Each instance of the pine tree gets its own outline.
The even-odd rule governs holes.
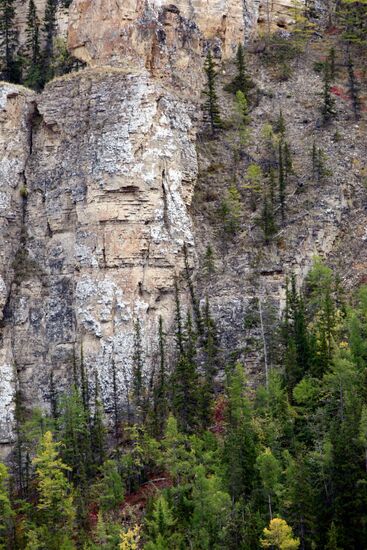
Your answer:
[[[133,393],[135,405],[137,409],[137,416],[141,418],[143,403],[143,373],[144,363],[141,331],[141,327],[139,319],[137,319],[134,325],[134,342],[133,365]]]
[[[248,502],[251,496],[256,478],[255,467],[256,454],[255,445],[255,435],[251,423],[251,419],[249,402],[244,394],[245,386],[245,381],[243,369],[240,365],[236,365],[232,373],[229,373],[226,388],[228,402],[227,409],[227,426],[223,449],[223,463],[225,471],[225,478],[227,482],[229,492],[233,500],[243,499],[244,502]]]
[[[285,219],[285,213],[286,191],[286,179],[285,172],[284,168],[283,147],[282,141],[279,141],[278,152],[278,178],[279,194],[279,198],[281,213],[282,222],[284,225]]]
[[[329,52],[328,59],[329,66],[330,70],[330,81],[334,83],[336,76],[336,52],[334,47],[332,47]]]
[[[189,350],[189,355],[183,354],[179,357],[172,376],[172,389],[173,395],[172,402],[174,413],[177,418],[180,429],[184,432],[189,433],[194,432],[197,425],[199,412],[198,407],[198,382],[197,369],[194,360],[190,358],[191,353]]]
[[[215,268],[214,253],[212,248],[210,244],[208,244],[206,250],[204,258],[204,262],[203,269],[205,274],[209,279],[214,272],[215,274]]]
[[[25,80],[25,83],[29,86],[37,90],[40,86],[41,78],[41,63],[40,40],[40,25],[34,0],[29,0],[29,5],[28,9],[26,33],[27,37],[26,44],[26,49],[28,60],[28,67]]]
[[[59,427],[61,439],[65,445],[61,448],[62,457],[64,461],[70,469],[69,477],[78,484],[85,485],[88,478],[90,477],[92,468],[91,463],[92,458],[91,449],[91,435],[87,416],[80,391],[76,386],[72,386],[70,392],[64,396],[61,402],[61,413],[59,419]]]
[[[326,61],[324,66],[323,83],[323,104],[321,110],[324,124],[326,124],[336,115],[335,108],[335,102],[331,95],[331,85],[330,66],[328,61]]]
[[[177,276],[175,276],[174,281],[175,303],[175,330],[176,348],[179,354],[182,354],[184,349],[183,344],[183,337],[182,318],[181,305],[180,301],[178,281]]]
[[[15,27],[15,0],[0,0],[0,36],[1,66],[2,79],[13,82],[19,82],[19,72],[15,58],[15,51],[17,44],[17,35]]]
[[[275,127],[274,129],[277,134],[279,134],[281,140],[283,140],[284,139],[286,130],[285,121],[283,114],[282,109],[280,109],[278,117],[275,123]]]
[[[42,77],[43,75],[41,86],[53,78],[52,59],[54,51],[54,40],[56,29],[56,15],[58,0],[47,0],[45,10],[43,31],[45,38],[45,43],[42,55],[43,59],[42,68]]]
[[[159,367],[157,379],[154,387],[153,420],[153,429],[155,437],[161,437],[164,432],[165,423],[168,415],[167,400],[167,390],[166,369],[165,348],[166,344],[165,339],[165,335],[163,327],[163,320],[161,315],[159,318],[159,332],[158,336],[159,342]]]
[[[106,458],[106,429],[104,423],[104,415],[103,408],[100,397],[100,388],[97,373],[95,371],[95,388],[94,409],[94,413],[91,428],[91,439],[93,455],[93,464],[97,466],[101,466]]]
[[[208,427],[212,417],[212,407],[214,392],[214,377],[215,377],[218,358],[218,347],[215,323],[211,316],[208,296],[206,296],[204,315],[204,350],[205,354],[204,373],[204,377],[202,387],[200,393],[200,400],[202,423],[202,427],[207,428]]]
[[[360,116],[360,104],[359,89],[359,85],[356,79],[354,70],[354,66],[350,55],[349,55],[347,64],[348,76],[348,86],[352,104],[355,120],[358,120]]]
[[[249,91],[254,85],[247,73],[246,69],[245,54],[243,45],[239,44],[237,48],[236,54],[236,58],[235,62],[237,70],[237,74],[230,84],[225,87],[226,90],[235,94],[239,91],[243,94],[247,101],[247,95]]]
[[[205,89],[203,93],[207,96],[207,100],[204,104],[204,109],[211,128],[211,133],[214,134],[216,130],[222,127],[222,122],[221,120],[217,94],[216,91],[216,82],[217,74],[214,63],[211,51],[209,49],[206,59],[205,63],[204,68],[207,78],[207,84]]]
[[[191,274],[188,257],[187,245],[184,242],[183,252],[184,250],[184,256],[185,270],[186,278],[189,289],[194,315],[196,326],[199,334],[202,335],[203,333],[203,325],[199,303],[199,302],[196,296]]]
[[[263,231],[264,235],[265,244],[269,244],[273,236],[276,232],[276,227],[275,223],[273,203],[269,198],[267,193],[265,192],[263,196],[263,205],[260,220],[260,225]]]

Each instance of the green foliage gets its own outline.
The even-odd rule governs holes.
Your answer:
[[[74,548],[71,542],[75,519],[75,511],[73,501],[73,493],[72,486],[68,481],[66,475],[70,468],[63,463],[58,454],[59,443],[54,443],[52,433],[48,431],[42,438],[38,455],[33,460],[35,470],[38,496],[36,526],[29,530],[33,532],[30,536],[33,546],[37,538],[41,543],[40,548],[46,547],[51,550],[62,548]]]
[[[204,109],[205,115],[210,125],[211,133],[214,134],[216,130],[222,127],[222,124],[216,90],[216,85],[217,73],[211,51],[209,49],[206,59],[204,67],[207,79],[206,87],[203,93],[208,97],[204,105]]]
[[[112,460],[108,460],[101,466],[101,478],[97,483],[95,487],[97,497],[100,504],[100,508],[104,512],[115,509],[124,501],[124,486],[123,481],[119,472],[117,463]]]
[[[15,28],[15,17],[16,13],[15,8],[15,0],[0,0],[0,47],[1,71],[2,79],[14,82],[19,82],[20,75],[19,72],[19,67],[15,55],[15,50],[17,46],[17,34]]]
[[[234,79],[225,88],[225,90],[233,93],[237,96],[238,92],[240,91],[247,102],[247,95],[250,90],[254,87],[254,84],[248,75],[246,69],[245,54],[243,45],[239,44],[237,48],[236,57],[235,64],[236,62],[237,73]]]
[[[8,483],[9,479],[9,474],[7,469],[4,464],[0,463],[0,549],[6,548],[6,541],[10,535],[14,513],[12,509],[9,493]]]
[[[323,82],[323,102],[321,110],[322,115],[324,124],[329,123],[336,113],[335,110],[335,101],[331,94],[331,74],[330,65],[328,61],[324,63]]]
[[[240,228],[242,214],[242,210],[241,197],[239,192],[237,188],[233,185],[228,188],[224,199],[222,202],[219,213],[225,231],[228,235],[233,236],[239,232]]]

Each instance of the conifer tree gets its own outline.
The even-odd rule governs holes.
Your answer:
[[[43,528],[36,531],[43,543],[44,547],[50,550],[57,550],[62,547],[69,548],[74,548],[71,544],[71,538],[73,530],[75,517],[75,511],[73,503],[73,495],[72,488],[66,477],[69,467],[64,464],[60,458],[58,453],[59,443],[55,443],[51,432],[46,432],[41,441],[40,450],[33,462],[36,472],[37,489],[39,498],[37,506],[38,514],[38,520],[41,524]],[[68,542],[69,546],[65,546]]]
[[[97,373],[95,371],[95,385],[94,408],[94,413],[91,428],[91,439],[94,465],[101,466],[105,460],[106,454],[106,429],[104,423],[104,416],[102,403],[100,397],[100,388]]]
[[[211,316],[208,296],[206,295],[204,315],[204,350],[205,354],[204,373],[204,378],[200,394],[200,401],[202,413],[202,425],[204,428],[208,428],[212,415],[212,405],[214,393],[214,379],[216,371],[216,361],[218,361],[218,347],[215,323]]]
[[[91,474],[91,462],[92,458],[91,451],[91,437],[88,420],[80,391],[76,386],[72,386],[70,393],[65,395],[61,401],[61,412],[59,422],[60,436],[65,445],[61,450],[63,460],[67,464],[70,469],[69,477],[79,484],[84,485]]]
[[[167,401],[167,389],[166,370],[165,347],[166,344],[165,339],[165,335],[163,327],[163,320],[161,315],[159,318],[159,332],[158,336],[159,342],[159,367],[158,374],[154,389],[153,417],[153,428],[154,434],[158,437],[163,436],[166,419],[168,414]]]
[[[172,386],[173,396],[172,401],[173,409],[181,430],[188,433],[193,432],[197,424],[199,412],[198,407],[198,378],[197,369],[195,361],[195,348],[196,338],[192,326],[191,317],[188,313],[186,324],[186,340],[183,353],[179,357],[174,369],[172,377]]]
[[[360,116],[360,104],[359,89],[359,85],[356,79],[354,68],[354,64],[353,64],[351,56],[349,55],[347,64],[348,76],[348,86],[354,114],[356,120],[358,120]]]
[[[203,268],[205,275],[209,278],[214,272],[215,274],[215,268],[214,253],[212,248],[210,244],[208,244],[206,250],[204,258],[204,263]]]
[[[1,63],[1,71],[3,79],[13,82],[19,82],[19,73],[15,58],[15,51],[17,44],[17,35],[15,27],[15,0],[0,0],[0,41]]]
[[[43,78],[41,84],[43,85],[53,78],[52,59],[54,51],[54,40],[56,29],[56,13],[58,4],[58,0],[47,0],[46,3],[44,19],[43,32],[45,39],[45,43],[42,55],[43,59],[42,74]]]
[[[9,481],[9,474],[7,469],[5,465],[0,462],[0,548],[9,548],[7,543],[10,539],[10,534],[12,526],[12,520],[14,516],[14,512],[13,512],[10,499],[8,483]]]
[[[245,57],[244,46],[240,43],[237,48],[236,54],[236,58],[235,62],[237,70],[237,74],[230,84],[225,87],[226,90],[235,94],[239,91],[243,94],[247,101],[247,95],[249,91],[254,85],[247,73],[246,66]]]
[[[34,0],[29,0],[29,4],[27,18],[27,24],[26,33],[27,37],[26,44],[26,48],[28,59],[28,67],[25,80],[26,84],[35,89],[39,89],[41,78],[41,63],[40,40],[40,25]]]
[[[183,337],[182,316],[180,298],[179,293],[179,289],[177,275],[174,279],[175,303],[175,331],[176,347],[179,354],[182,354],[184,349],[183,344],[184,342]]]
[[[205,87],[204,93],[207,97],[204,107],[205,113],[210,125],[212,136],[216,130],[222,127],[222,123],[220,115],[218,100],[216,89],[216,82],[217,74],[211,51],[209,49],[206,59],[204,67],[207,79],[206,89]]]
[[[133,365],[133,393],[136,409],[137,407],[138,417],[142,415],[143,397],[143,373],[144,363],[141,332],[141,327],[139,319],[137,319],[134,325],[134,342]]]
[[[330,70],[330,81],[334,83],[336,76],[336,52],[334,47],[332,47],[329,52],[328,59],[329,66]]]
[[[331,85],[330,66],[328,61],[326,61],[324,66],[323,83],[323,104],[321,110],[324,124],[326,124],[336,115],[335,108],[335,102],[331,95]]]
[[[282,141],[279,141],[278,152],[278,178],[279,194],[279,198],[281,213],[281,218],[284,225],[285,219],[285,213],[286,191],[286,179],[284,165],[284,160],[283,156],[284,154]]]
[[[189,289],[194,315],[196,326],[199,334],[202,335],[203,333],[203,325],[199,303],[196,295],[191,275],[188,257],[187,245],[184,242],[183,252],[184,250],[184,258],[186,278]]]
[[[245,386],[245,381],[242,366],[236,365],[232,373],[229,373],[226,391],[228,400],[227,421],[227,425],[223,451],[223,462],[225,470],[225,476],[228,486],[229,493],[234,500],[242,499],[247,503],[250,499],[256,478],[255,469],[256,452],[255,447],[255,436],[251,424],[250,407],[247,399],[244,394]]]
[[[263,198],[263,205],[260,220],[260,225],[263,231],[264,235],[265,244],[269,244],[273,236],[276,232],[276,227],[275,223],[274,214],[273,204],[267,193],[265,191]]]

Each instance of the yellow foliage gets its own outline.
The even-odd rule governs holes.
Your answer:
[[[298,550],[301,541],[297,538],[293,538],[292,528],[288,525],[286,521],[280,518],[275,518],[270,521],[269,528],[264,528],[264,538],[260,541],[263,548],[273,548],[279,550]]]
[[[138,545],[140,538],[140,525],[135,525],[134,527],[125,532],[120,532],[120,539],[119,550],[138,550]]]

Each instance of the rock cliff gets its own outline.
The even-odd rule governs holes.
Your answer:
[[[161,314],[170,341],[175,304],[173,280],[184,271],[184,246],[186,242],[190,272],[197,276],[201,297],[210,292],[214,315],[224,330],[223,349],[237,349],[239,358],[246,346],[242,322],[253,301],[270,301],[276,309],[283,298],[285,275],[293,269],[303,278],[316,252],[325,254],[358,279],[366,264],[365,252],[351,252],[365,243],[365,215],[360,194],[361,168],[354,165],[354,154],[363,150],[363,142],[358,141],[360,127],[350,124],[352,151],[346,143],[337,148],[330,137],[320,134],[335,162],[336,176],[325,188],[325,197],[319,197],[317,188],[299,197],[294,182],[291,226],[285,231],[282,247],[261,248],[252,229],[251,213],[244,213],[250,221],[247,233],[224,249],[203,199],[209,188],[219,192],[229,174],[213,173],[211,164],[226,163],[227,143],[196,142],[201,128],[200,100],[203,83],[203,56],[210,42],[219,61],[230,62],[238,42],[255,35],[265,24],[285,28],[293,18],[288,3],[273,3],[271,10],[255,0],[179,1],[172,5],[160,0],[73,0],[69,10],[59,12],[59,33],[66,33],[70,52],[88,65],[86,69],[53,80],[40,95],[17,86],[2,84],[0,95],[0,235],[0,443],[12,443],[16,390],[20,390],[26,406],[49,406],[51,373],[59,391],[72,380],[73,369],[82,362],[92,385],[97,372],[107,410],[112,406],[112,368],[116,370],[121,403],[127,403],[131,378],[135,320],[140,319],[147,377],[154,369],[157,347],[158,319]],[[279,85],[272,95],[270,75],[253,62],[253,72],[264,98],[251,115],[255,140],[250,153],[255,157],[262,122],[281,106],[287,114],[298,155],[299,172],[305,175],[310,138],[310,105],[321,86],[310,65],[297,68],[294,82]],[[210,282],[200,275],[201,259],[208,241],[214,243],[218,271]],[[19,29],[24,33],[24,7],[19,3]],[[255,369],[257,361],[253,353],[248,363]],[[189,303],[183,289],[182,302]],[[356,223],[355,239],[350,233]],[[299,202],[304,214],[299,218]],[[354,257],[349,265],[347,253]]]

